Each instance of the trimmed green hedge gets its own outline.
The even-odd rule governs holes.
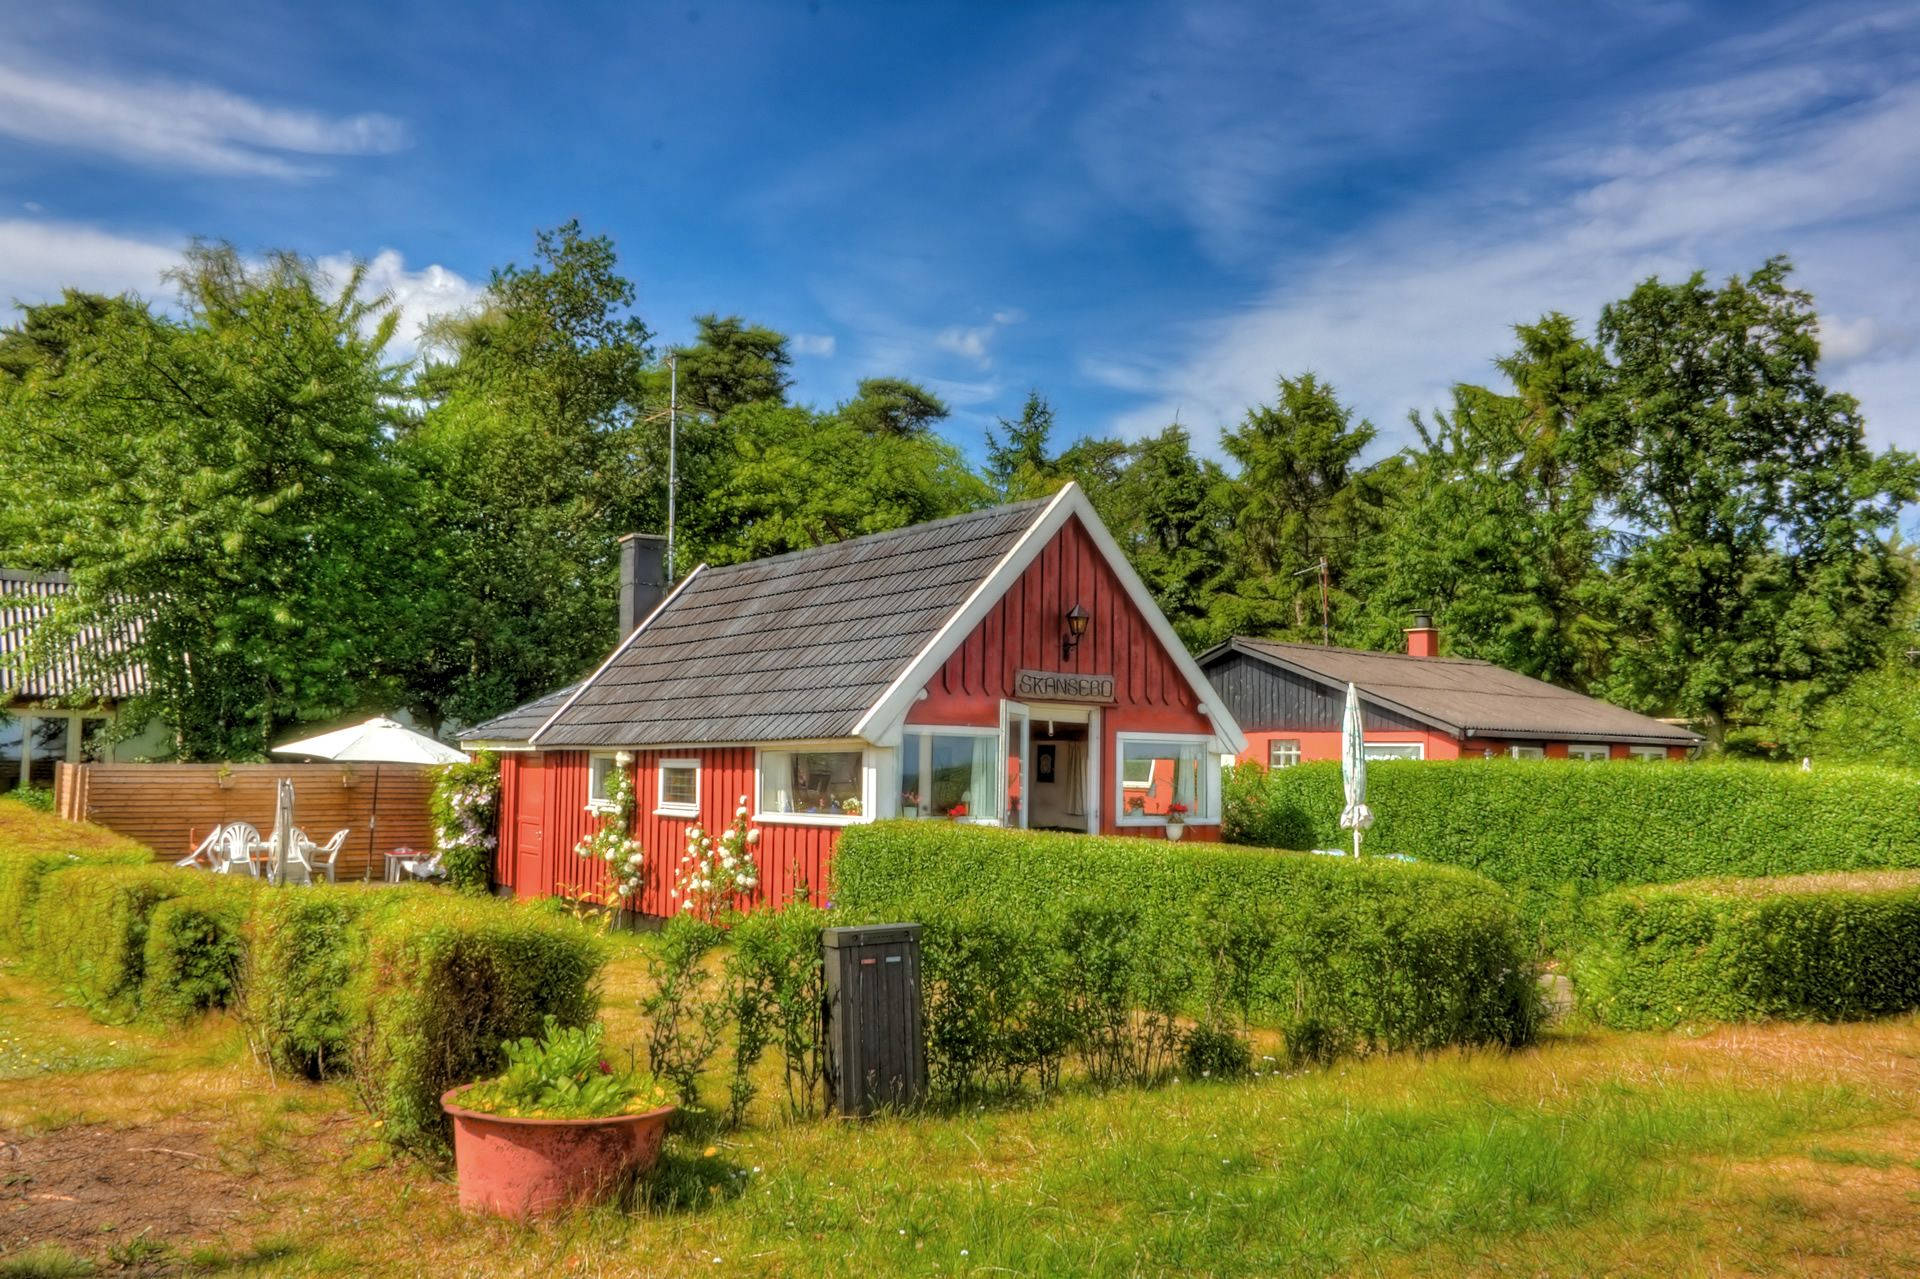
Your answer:
[[[1368,769],[1369,803],[1377,820],[1364,841],[1368,850],[1463,866],[1506,885],[1550,946],[1570,942],[1580,902],[1614,887],[1720,876],[1754,877],[1840,870],[1920,866],[1920,773],[1887,768],[1827,766],[1804,772],[1793,766],[1743,762],[1652,764],[1495,760],[1386,763]],[[1343,847],[1351,838],[1337,826],[1343,801],[1338,763],[1317,763],[1270,771],[1248,764],[1227,770],[1223,833],[1233,842],[1286,847]]]
[[[1753,880],[1725,879],[1623,889],[1594,902],[1590,933],[1574,954],[1571,972],[1581,1004],[1605,1024],[1621,1028],[1661,1028],[1696,1022],[1748,1021],[1773,1018],[1843,1020],[1920,1009],[1920,872],[1891,871]]]
[[[142,985],[138,998],[139,1011],[145,1016],[168,1023],[180,1024],[205,1011],[227,1008],[237,1001],[247,941],[246,928],[260,895],[258,882],[249,878],[193,875],[187,881],[189,890],[156,904],[148,922],[144,947]]]
[[[245,965],[243,1013],[256,1046],[276,1069],[313,1080],[347,1073],[354,1018],[350,988],[366,964],[366,932],[360,917],[380,904],[387,891],[369,886],[313,887],[308,890],[264,894],[254,914]]]
[[[384,1124],[387,1139],[399,1146],[436,1153],[447,1150],[451,1129],[438,1100],[448,1088],[497,1073],[504,1065],[501,1042],[540,1033],[547,1015],[572,1028],[591,1023],[599,1007],[599,976],[608,956],[600,940],[574,921],[491,899],[476,900],[425,887],[385,890],[378,908],[362,914],[367,927],[365,964],[351,995],[355,1020],[354,1070],[361,1093]]]
[[[192,890],[187,875],[173,869],[151,866],[76,867],[59,871],[44,880],[32,917],[31,966],[36,973],[61,987],[105,1020],[126,1020],[138,1014],[150,920],[161,903]]]
[[[1317,1057],[1372,1048],[1429,1048],[1458,1043],[1523,1043],[1535,1032],[1536,990],[1527,948],[1511,903],[1496,885],[1464,871],[1384,860],[1354,861],[1296,853],[1118,838],[1021,832],[940,823],[886,822],[848,828],[835,851],[833,890],[834,913],[850,922],[917,921],[929,926],[928,979],[931,988],[951,977],[995,989],[951,992],[953,1016],[992,1016],[991,1001],[1020,986],[1048,987],[1063,970],[1087,986],[1097,965],[1104,988],[1073,996],[1113,1002],[1129,986],[1134,1006],[1200,1016],[1223,1002],[1220,985],[1245,985],[1232,999],[1250,1020],[1286,1030],[1294,1054]],[[978,963],[943,963],[944,957],[980,951],[1009,953],[1004,973],[981,979]],[[1258,958],[1242,978],[1221,954],[1248,946],[1256,938]],[[1044,1008],[1032,1026],[1006,1028],[1007,1036],[1050,1035]],[[940,1037],[938,991],[930,991],[930,1036]]]
[[[32,944],[32,923],[44,878],[51,874],[82,866],[151,866],[153,856],[144,849],[25,851],[0,842],[0,951],[17,958],[26,958]]]

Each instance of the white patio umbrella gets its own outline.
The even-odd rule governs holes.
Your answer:
[[[337,762],[362,762],[374,764],[374,787],[369,824],[366,878],[370,878],[377,821],[380,774],[380,763],[443,764],[469,762],[469,755],[381,716],[372,718],[361,724],[274,747],[273,754],[313,756]]]
[[[271,859],[269,863],[269,882],[275,885],[283,885],[293,845],[294,787],[291,778],[282,778],[278,784],[275,820],[272,836]]]
[[[1360,857],[1361,835],[1373,822],[1373,815],[1365,802],[1366,790],[1366,762],[1363,721],[1359,696],[1355,685],[1348,683],[1342,726],[1342,772],[1345,806],[1340,817],[1340,827],[1353,830],[1355,857]]]

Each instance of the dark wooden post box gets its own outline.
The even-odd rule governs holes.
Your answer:
[[[916,1104],[925,1096],[926,1076],[918,923],[827,928],[822,935],[827,993],[827,1081],[832,1105],[844,1115],[868,1115],[883,1107],[902,1108]]]

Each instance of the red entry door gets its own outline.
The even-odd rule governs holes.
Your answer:
[[[515,893],[521,897],[545,896],[551,887],[543,878],[546,774],[542,759],[535,756],[524,759],[517,768],[518,790],[516,797],[515,864]]]

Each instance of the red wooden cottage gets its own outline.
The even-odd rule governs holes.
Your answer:
[[[722,830],[744,796],[759,827],[759,898],[783,902],[802,889],[821,897],[835,840],[847,825],[893,817],[1164,837],[1169,811],[1183,807],[1188,838],[1218,838],[1221,757],[1242,751],[1245,739],[1078,488],[1071,485],[1054,496],[728,567],[699,567],[661,599],[658,539],[633,536],[623,542],[622,643],[588,679],[471,730],[464,744],[502,752],[503,805],[496,877],[521,897],[598,889],[605,873],[573,848],[599,822],[617,753],[630,752],[646,871],[638,908],[656,916],[671,912],[672,876],[692,823]]]

